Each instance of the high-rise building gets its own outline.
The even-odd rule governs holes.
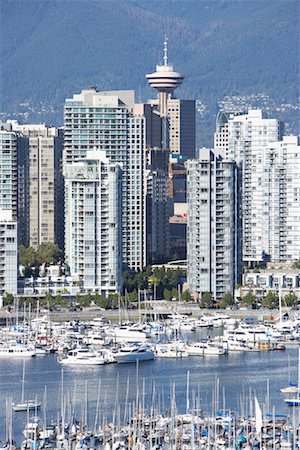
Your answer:
[[[6,294],[10,294],[17,295],[18,255],[17,221],[13,219],[13,214],[11,210],[1,208],[0,211],[0,297],[2,297]]]
[[[145,226],[144,230],[145,236],[145,242],[146,262],[148,265],[154,262],[162,262],[169,258],[170,251],[170,245],[169,226],[168,221],[171,208],[168,193],[168,173],[167,173],[169,153],[168,149],[162,148],[162,129],[163,121],[158,111],[149,104],[134,104],[134,113],[145,117],[146,129],[146,139],[144,180],[145,216]]]
[[[85,158],[73,162],[65,166],[65,240],[66,262],[69,266],[72,275],[76,275],[82,280],[84,288],[96,291],[106,296],[110,293],[120,292],[121,288],[122,266],[122,172],[118,164],[109,161],[105,154],[105,150],[88,151]]]
[[[282,141],[275,142],[271,143],[266,146],[262,163],[263,172],[262,175],[262,189],[268,204],[264,216],[263,231],[262,240],[264,244],[265,252],[270,261],[276,263],[291,263],[300,258],[300,148],[297,136],[283,136]]]
[[[268,261],[270,257],[268,253],[268,245],[269,233],[266,218],[269,214],[269,200],[265,194],[265,186],[263,182],[265,175],[264,159],[266,146],[271,143],[279,141],[282,137],[283,125],[278,119],[269,119],[264,117],[261,110],[249,110],[247,114],[219,114],[217,122],[217,130],[215,136],[215,149],[225,157],[235,161],[240,168],[242,180],[242,208],[241,212],[243,224],[243,261],[250,266],[259,263]]]
[[[134,270],[141,270],[146,264],[145,223],[145,197],[144,178],[146,159],[146,118],[139,106],[134,104],[134,91],[117,91],[99,92],[94,88],[89,88],[65,101],[65,129],[64,152],[64,171],[68,165],[87,156],[88,150],[104,150],[110,162],[120,164],[122,171],[122,253],[124,266]]]
[[[190,291],[200,298],[206,292],[211,292],[215,301],[220,301],[226,292],[233,293],[236,283],[240,282],[241,268],[241,256],[240,237],[241,229],[238,211],[239,207],[239,177],[235,162],[227,160],[207,149],[200,149],[200,159],[191,160],[187,162],[188,198],[187,247],[187,278]]]
[[[186,235],[187,213],[187,175],[186,166],[187,156],[173,153],[170,157],[169,162],[169,194],[172,205],[173,215],[169,220],[171,241],[170,244],[172,257],[175,259],[186,259]]]
[[[163,262],[167,261],[170,255],[170,244],[169,219],[171,207],[169,199],[169,183],[167,170],[168,166],[169,152],[160,148],[147,148],[147,159],[145,175],[146,212],[146,235],[147,263],[151,264],[155,262]]]
[[[23,209],[27,211],[20,220],[20,225],[27,221],[28,245],[36,247],[43,243],[50,242],[56,243],[63,249],[64,232],[63,227],[63,184],[61,167],[63,138],[62,130],[52,127],[47,127],[43,124],[31,124],[21,125],[11,120],[12,130],[18,134],[18,150],[19,160],[22,160],[22,164],[18,164],[19,177],[18,184],[18,196],[22,195],[21,189],[25,184],[24,200],[19,199],[19,204],[24,203]],[[27,140],[28,144],[27,150],[21,150],[21,145]],[[21,214],[20,205],[19,210]]]
[[[9,210],[12,214],[12,220],[18,220],[18,243],[28,246],[28,228],[29,224],[28,217],[29,188],[28,175],[28,154],[29,148],[28,139],[23,137],[17,132],[12,130],[11,122],[1,123],[0,138],[0,208],[4,210]]]
[[[185,100],[174,98],[173,99],[170,93],[167,102],[167,137],[168,139],[167,144],[171,155],[183,155],[189,158],[195,157],[196,137],[196,117],[195,100]],[[153,99],[148,101],[151,106],[159,111],[159,99]]]
[[[169,146],[171,154],[180,154],[192,158],[195,156],[196,138],[196,117],[195,100],[185,100],[172,98],[168,98],[168,103],[169,136]]]
[[[160,145],[161,148],[169,151],[170,155],[170,160],[166,174],[169,178],[169,200],[168,205],[169,216],[167,225],[168,229],[167,233],[169,238],[166,242],[170,243],[167,249],[164,253],[166,257],[170,256],[185,256],[186,252],[185,238],[186,234],[186,208],[186,173],[184,165],[180,170],[180,180],[173,170],[174,164],[172,159],[186,156],[193,158],[195,154],[195,100],[184,100],[173,98],[175,89],[180,86],[184,78],[183,75],[175,71],[173,65],[168,63],[167,44],[167,40],[164,41],[164,51],[163,64],[156,66],[156,72],[146,75],[150,86],[156,89],[158,93],[157,99],[148,101],[155,112],[156,109],[162,120],[162,137]],[[181,199],[177,202],[173,194],[176,190],[179,183],[178,190],[181,190],[181,195],[176,195]],[[176,206],[179,211],[179,215]]]
[[[7,130],[2,126],[0,132],[0,208],[3,210],[7,210],[11,211],[13,220],[16,220],[18,207],[18,197],[17,193],[18,185],[18,137],[16,133],[10,130],[10,126],[6,126]]]

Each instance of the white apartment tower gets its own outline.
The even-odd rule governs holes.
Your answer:
[[[300,148],[297,136],[283,136],[282,141],[271,143],[266,146],[263,163],[264,174],[262,182],[264,192],[269,204],[268,214],[265,214],[265,234],[269,237],[266,243],[266,252],[272,262],[279,263],[291,263],[296,260],[300,259]]]
[[[17,224],[16,220],[13,219],[13,214],[11,210],[1,208],[0,211],[0,297],[2,297],[6,294],[10,294],[17,295],[18,255],[18,247]]]
[[[123,264],[127,267],[134,270],[141,270],[146,264],[145,237],[145,207],[144,180],[146,137],[146,120],[144,115],[140,113],[139,109],[134,103],[134,91],[118,91],[98,92],[96,88],[89,88],[65,101],[64,114],[65,118],[64,155],[64,170],[66,174],[67,165],[86,157],[88,151],[97,150],[105,150],[106,155],[110,162],[119,164],[122,169],[122,250]]]
[[[249,110],[247,114],[219,114],[217,121],[217,130],[215,134],[215,150],[221,153],[224,157],[235,161],[241,171],[242,183],[242,211],[241,209],[243,236],[243,262],[252,265],[272,259],[269,253],[269,223],[268,219],[270,208],[269,199],[266,195],[265,172],[266,168],[264,164],[266,148],[271,143],[278,142],[282,136],[282,123],[276,119],[269,119],[264,117],[261,110]]]
[[[72,275],[76,275],[82,280],[84,288],[96,291],[105,296],[111,293],[120,292],[121,288],[122,260],[122,218],[122,174],[119,164],[109,161],[104,150],[87,151],[86,157],[65,166],[65,238],[66,261],[70,268]]]
[[[240,222],[238,213],[239,201],[239,182],[237,168],[235,162],[224,159],[208,149],[200,149],[200,159],[187,161],[188,222],[187,223],[187,278],[190,291],[200,298],[206,292],[211,292],[215,301],[220,301],[226,292],[233,293],[236,283],[240,282],[241,268]]]
[[[1,127],[0,134],[0,208],[3,210],[7,210],[11,211],[13,220],[16,220],[17,216],[18,198],[17,192],[18,170],[17,168],[18,164],[18,137],[16,133],[8,129]]]

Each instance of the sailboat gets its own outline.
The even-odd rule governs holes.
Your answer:
[[[298,383],[293,383],[291,382],[290,371],[290,355],[288,355],[288,386],[280,389],[281,392],[285,394],[295,394],[300,391],[299,390]]]
[[[299,347],[298,356],[298,384],[297,391],[292,393],[294,394],[294,396],[289,398],[284,399],[284,402],[289,406],[300,406],[300,365],[300,349]]]
[[[24,396],[25,396],[24,388],[25,386],[25,360],[23,363],[23,369],[22,382],[21,380],[22,386],[21,400],[18,404],[13,404],[12,407],[15,412],[26,411],[27,411],[40,408],[42,402],[38,402],[36,398],[36,400],[25,400]]]

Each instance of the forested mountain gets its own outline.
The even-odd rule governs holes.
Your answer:
[[[0,49],[1,71],[0,99],[3,118],[12,117],[27,121],[36,120],[54,124],[62,124],[63,101],[67,97],[90,85],[97,85],[99,89],[135,89],[139,100],[145,100],[155,95],[146,84],[145,74],[154,71],[156,63],[162,61],[162,42],[166,31],[169,41],[169,56],[176,69],[185,74],[185,81],[176,93],[180,98],[196,98],[204,108],[200,108],[198,136],[200,145],[211,143],[210,133],[214,126],[214,116],[218,106],[217,102],[227,96],[266,93],[275,105],[293,105],[288,113],[294,123],[290,131],[297,132],[297,120],[292,119],[299,112],[294,105],[298,102],[299,76],[299,0],[162,0],[158,1],[150,0],[1,0],[1,44]]]

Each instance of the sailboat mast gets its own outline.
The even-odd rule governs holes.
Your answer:
[[[23,364],[22,378],[21,385],[22,383],[21,394],[21,404],[25,403],[24,402],[24,393],[25,377],[25,361],[24,359]]]

